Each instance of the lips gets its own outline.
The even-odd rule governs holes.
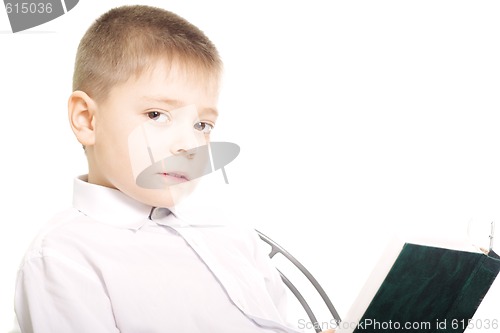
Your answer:
[[[175,180],[173,181],[185,182],[190,180],[188,176],[183,173],[179,172],[164,172],[159,174],[163,175],[161,176],[167,177],[170,179]]]

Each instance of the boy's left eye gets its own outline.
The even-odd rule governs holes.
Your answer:
[[[194,127],[195,129],[202,132],[206,134],[209,134],[213,128],[214,126],[208,123],[204,122],[199,122],[194,125]]]

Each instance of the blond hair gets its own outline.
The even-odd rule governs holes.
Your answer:
[[[170,63],[176,61],[202,74],[207,78],[214,78],[218,80],[222,69],[222,62],[216,48],[200,29],[179,16],[166,10],[148,6],[123,6],[110,10],[97,19],[87,31],[80,42],[76,57],[73,81],[73,91],[80,90],[85,92],[92,98],[99,101],[105,99],[113,85],[127,81],[132,75],[139,75],[155,63],[159,59],[167,59]]]

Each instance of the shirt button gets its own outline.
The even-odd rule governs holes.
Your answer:
[[[165,217],[169,215],[170,214],[170,210],[166,208],[160,207],[156,208],[155,208],[152,213],[151,216],[152,219],[160,219]]]

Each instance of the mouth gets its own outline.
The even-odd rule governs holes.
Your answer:
[[[186,175],[180,172],[161,172],[159,174],[169,180],[176,182],[185,182],[190,181],[189,177]]]

